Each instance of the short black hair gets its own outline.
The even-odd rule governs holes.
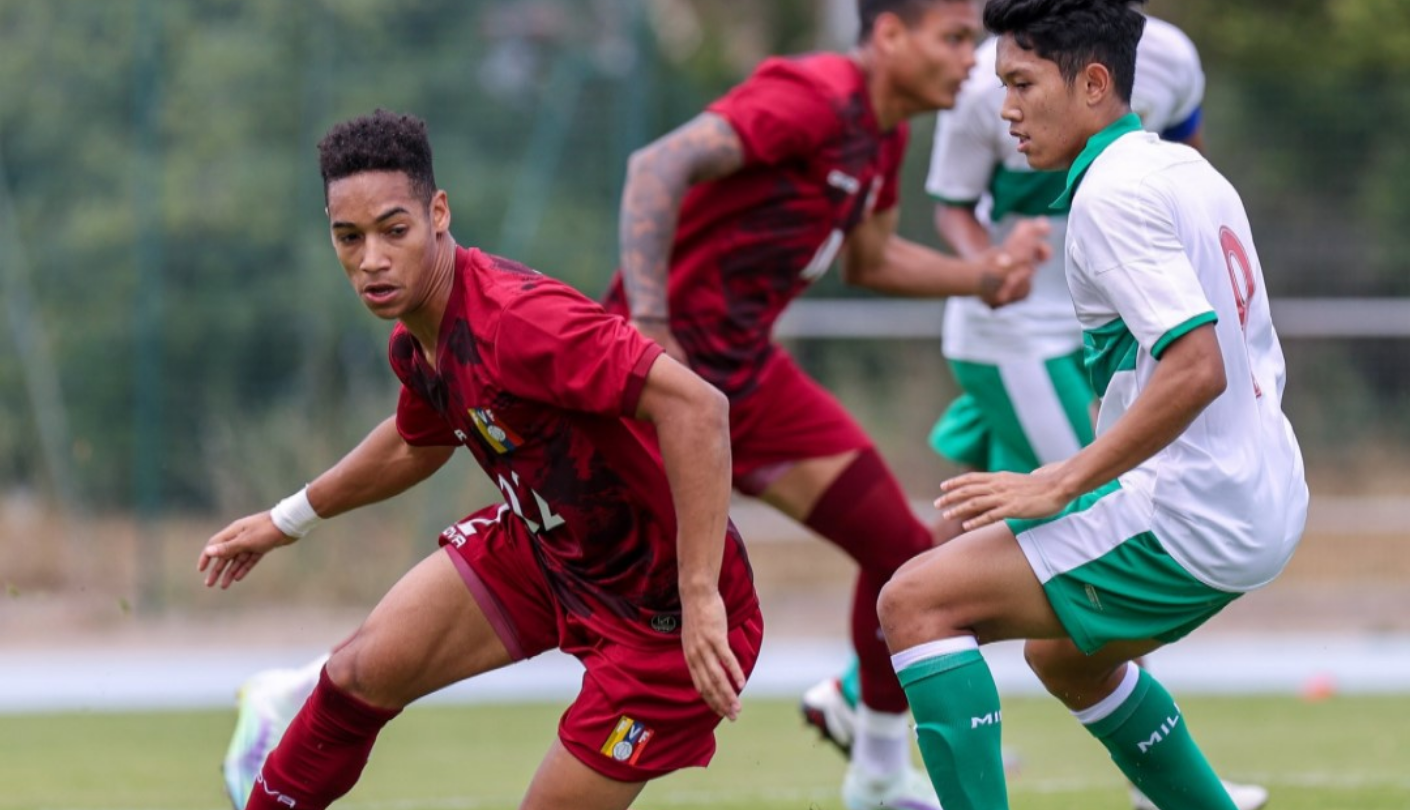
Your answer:
[[[1069,83],[1074,81],[1085,66],[1094,62],[1101,63],[1112,72],[1117,97],[1129,105],[1134,82],[1137,47],[1144,29],[1145,18],[1135,7],[1145,0],[1116,0],[989,0],[984,10],[983,20],[986,28],[996,35],[1012,35],[1017,45],[1057,64],[1061,74]]]
[[[326,200],[327,190],[332,182],[360,173],[372,171],[392,171],[407,174],[414,192],[428,205],[437,189],[433,171],[432,152],[425,121],[413,115],[393,113],[379,108],[372,113],[335,124],[317,144]]]
[[[881,14],[889,12],[896,15],[909,25],[916,23],[927,9],[939,2],[957,2],[961,0],[858,0],[859,27],[858,42],[865,42],[871,35],[877,19]]]

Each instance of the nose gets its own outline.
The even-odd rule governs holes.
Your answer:
[[[369,236],[364,242],[359,269],[364,272],[374,273],[386,270],[392,265],[389,254],[384,248],[379,239]]]
[[[1003,103],[1001,106],[1000,115],[1001,119],[1011,122],[1016,122],[1020,120],[1021,114],[1015,101],[1015,94],[1013,89],[1009,87],[1006,91]]]

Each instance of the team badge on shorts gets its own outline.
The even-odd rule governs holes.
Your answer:
[[[653,734],[652,730],[628,716],[622,715],[618,721],[613,731],[600,750],[604,754],[617,761],[635,765]]]

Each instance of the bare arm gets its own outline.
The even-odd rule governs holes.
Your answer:
[[[993,246],[989,232],[979,220],[974,208],[938,203],[934,206],[934,222],[937,232],[956,253],[960,257],[970,259],[982,254]]]
[[[727,613],[718,588],[727,525],[731,480],[728,403],[724,395],[665,354],[653,364],[641,397],[637,417],[654,423],[667,476],[670,483],[677,520],[677,553],[683,617],[682,642],[694,683],[708,704],[718,713],[732,720],[740,713],[739,694],[746,679],[728,643]]]
[[[1013,273],[1026,273],[1030,278],[1034,268],[1051,254],[1046,242],[1047,223],[1038,219],[1019,231],[1001,248],[988,248],[972,258],[957,258],[900,237],[895,232],[900,210],[893,208],[873,215],[855,227],[844,246],[842,268],[844,282],[893,295],[915,297],[978,296],[995,306],[1016,299],[1000,297],[1013,285],[1006,283]]]
[[[454,451],[452,447],[412,447],[402,439],[395,426],[395,417],[390,417],[374,428],[364,440],[331,468],[316,478],[307,489],[308,501],[319,517],[327,518],[392,497],[430,476],[448,460]],[[295,541],[276,528],[267,509],[235,521],[209,538],[198,559],[198,571],[205,572],[205,585],[226,588],[245,577],[267,552]]]
[[[394,416],[388,418],[371,431],[366,438],[331,468],[316,478],[309,486],[308,498],[320,517],[328,518],[393,497],[426,479],[444,465],[453,454],[454,448],[449,446],[413,446],[406,443],[397,430]]]
[[[1006,518],[1037,518],[1055,514],[1073,499],[1128,472],[1175,440],[1211,402],[1223,392],[1227,383],[1215,327],[1208,323],[1175,340],[1162,355],[1149,383],[1129,409],[1106,433],[1065,461],[1046,466],[1028,475],[1008,473],[971,473],[946,481],[942,486],[944,493],[937,503],[948,518],[962,518],[966,531]]]
[[[725,119],[713,113],[704,113],[636,152],[630,158],[621,201],[619,232],[622,275],[634,326],[659,342],[680,360],[684,357],[669,335],[668,275],[670,258],[682,202],[691,185],[732,174],[744,165],[744,148],[736,133]]]

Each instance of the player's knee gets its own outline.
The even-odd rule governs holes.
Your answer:
[[[881,588],[877,605],[878,617],[889,646],[894,652],[945,635],[948,629],[945,617],[944,603],[935,590],[935,583],[906,572],[901,572]]]
[[[388,690],[384,681],[387,668],[376,664],[375,644],[364,627],[357,631],[332,652],[325,666],[328,679],[342,691],[363,701],[377,705],[390,706]]]

